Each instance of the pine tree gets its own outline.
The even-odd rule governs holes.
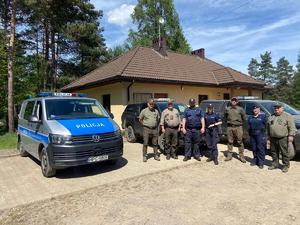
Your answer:
[[[132,17],[134,23],[137,24],[137,31],[130,29],[129,34],[128,41],[130,46],[133,47],[137,45],[141,45],[151,47],[154,39],[159,37],[159,31],[161,36],[166,36],[168,46],[171,50],[183,53],[189,53],[191,49],[184,35],[181,27],[179,22],[179,18],[174,6],[173,0],[139,0],[134,10]],[[164,23],[159,22],[163,18]]]
[[[259,65],[258,61],[254,58],[252,58],[248,66],[248,71],[249,75],[255,78],[259,78]]]
[[[272,61],[271,52],[267,52],[267,50],[265,53],[260,55],[261,59],[261,61],[259,65],[259,76],[257,76],[268,84],[270,85],[274,84],[274,68],[272,64]]]
[[[287,103],[292,103],[292,89],[291,91],[292,86],[293,72],[294,74],[293,68],[285,57],[281,57],[277,62],[277,65],[275,70],[276,80],[276,85],[275,85],[273,93],[274,93],[274,97],[278,100],[280,100]]]
[[[294,76],[293,84],[292,88],[293,98],[292,105],[296,107],[299,111],[300,109],[300,53],[299,51],[298,58],[296,68],[296,70]]]

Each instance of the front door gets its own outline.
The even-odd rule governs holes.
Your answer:
[[[104,107],[106,111],[110,113],[111,111],[111,99],[110,94],[105,94],[107,95],[103,95],[102,98],[103,107]]]

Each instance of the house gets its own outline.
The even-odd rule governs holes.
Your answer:
[[[62,88],[62,91],[82,92],[99,100],[105,108],[114,114],[116,123],[121,124],[121,116],[127,104],[131,103],[144,102],[150,97],[159,98],[171,98],[182,103],[188,103],[189,98],[194,97],[199,103],[205,99],[229,99],[233,96],[256,96],[261,97],[265,87],[265,83],[233,69],[219,64],[205,57],[205,49],[196,50],[189,54],[181,54],[167,50],[166,40],[163,38],[155,42],[153,48],[139,46],[118,57]]]

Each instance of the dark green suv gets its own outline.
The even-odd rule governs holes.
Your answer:
[[[147,103],[138,103],[134,104],[128,104],[124,111],[121,118],[122,122],[122,128],[125,129],[125,135],[128,142],[136,142],[137,140],[138,139],[143,137],[143,127],[141,123],[139,121],[139,116],[141,111],[147,107]],[[167,108],[167,102],[166,100],[162,100],[160,101],[155,101],[155,107],[158,111],[161,114],[163,110]],[[179,112],[182,118],[183,114],[183,113],[187,106],[183,104],[174,102],[174,108],[176,108]],[[158,143],[161,150],[164,150],[164,136],[165,135],[160,132]],[[179,134],[179,146],[183,146],[184,144],[184,138],[183,134]]]
[[[262,100],[258,99],[249,97],[238,97],[239,101],[239,105],[245,110],[247,116],[252,115],[253,106],[258,105],[261,109],[266,115],[268,117],[274,113],[274,106],[277,101],[269,100]],[[210,103],[214,106],[215,112],[219,114],[223,121],[222,126],[220,130],[220,135],[222,141],[227,140],[226,133],[227,126],[226,122],[224,118],[224,114],[225,108],[229,106],[230,102],[229,100],[205,100],[201,102],[200,106],[204,111]],[[290,153],[290,158],[294,158],[297,152],[300,153],[300,112],[295,109],[287,104],[282,103],[286,112],[292,115],[294,119],[296,124],[297,132],[294,142],[295,151]],[[243,125],[244,131],[244,142],[249,145],[250,141],[248,131],[248,124],[246,121]]]

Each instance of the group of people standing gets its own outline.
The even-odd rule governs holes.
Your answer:
[[[154,159],[159,161],[158,145],[159,125],[162,131],[165,135],[165,141],[166,147],[165,151],[167,161],[171,158],[178,159],[177,152],[178,135],[180,131],[184,134],[185,148],[183,161],[189,161],[193,154],[194,160],[201,161],[201,156],[199,147],[201,138],[201,135],[205,135],[206,144],[210,154],[207,162],[213,161],[215,165],[219,165],[217,144],[219,141],[219,125],[223,123],[218,114],[214,112],[214,108],[211,104],[207,106],[206,112],[203,112],[201,108],[196,107],[196,102],[192,97],[189,101],[189,107],[184,110],[182,122],[178,110],[173,107],[173,102],[168,100],[167,107],[160,116],[158,111],[154,107],[154,99],[149,99],[147,103],[148,107],[141,111],[139,118],[144,127],[143,138],[143,161],[147,163],[147,149],[149,142],[151,136],[154,153]],[[269,168],[270,170],[279,168],[279,154],[282,154],[283,172],[288,172],[289,166],[288,146],[296,134],[296,130],[294,121],[291,115],[285,112],[283,107],[279,101],[274,106],[274,114],[267,119],[266,116],[257,105],[253,107],[253,114],[247,118],[244,109],[238,105],[238,98],[232,97],[230,106],[226,108],[224,115],[227,126],[228,150],[225,161],[232,161],[234,140],[237,144],[239,153],[239,160],[243,163],[247,163],[244,155],[243,134],[243,123],[247,120],[249,127],[249,133],[253,156],[252,166],[258,166],[261,170],[264,166],[266,141],[270,142],[271,150],[271,154],[273,159],[272,164]]]

